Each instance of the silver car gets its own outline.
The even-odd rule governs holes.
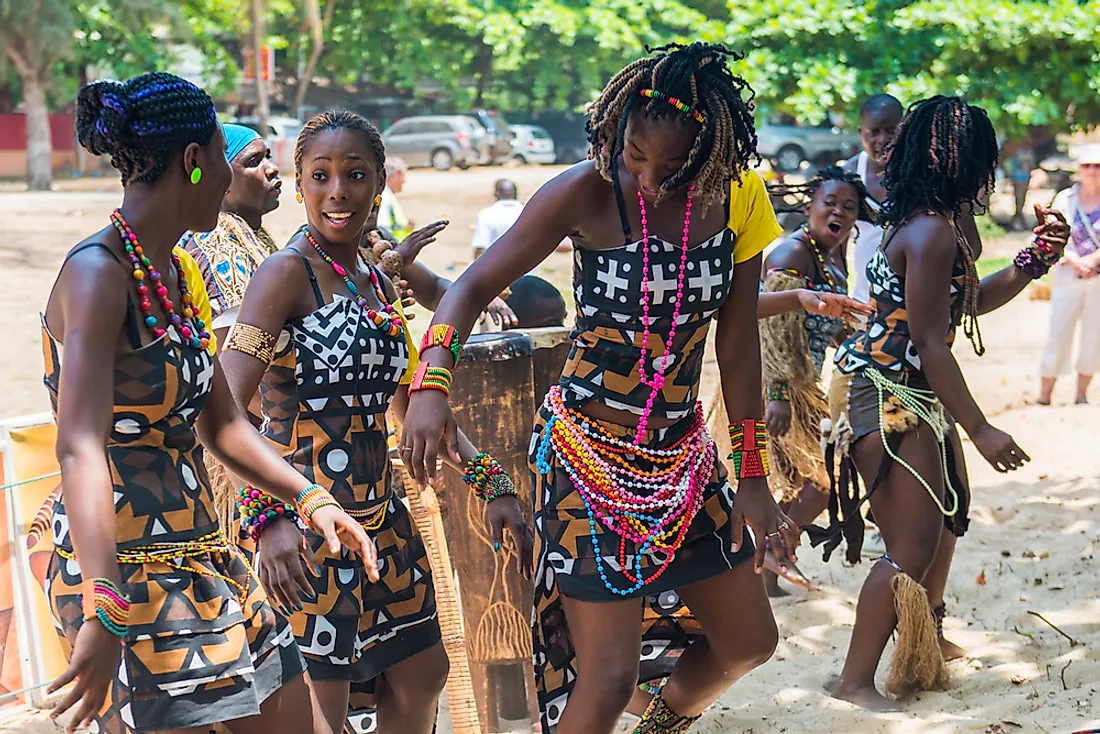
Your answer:
[[[758,120],[757,129],[758,142],[757,149],[760,156],[773,162],[778,172],[789,173],[799,170],[803,162],[808,162],[814,166],[820,168],[850,157],[862,149],[859,134],[842,129],[839,119],[830,116],[818,126],[800,126],[787,116],[774,116],[768,119]]]
[[[490,163],[488,138],[484,128],[473,117],[457,115],[443,116],[418,116],[401,119],[381,134],[388,156],[401,157],[409,166],[431,166],[438,170],[447,170],[454,166],[465,169],[473,165]]]

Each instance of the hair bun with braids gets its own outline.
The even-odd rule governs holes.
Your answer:
[[[153,182],[164,172],[172,156],[179,154],[190,144],[208,145],[218,125],[214,105],[209,96],[194,84],[172,74],[156,72],[141,75],[125,82],[99,80],[81,88],[77,101],[76,130],[80,145],[95,155],[110,155],[112,164],[120,173],[124,185],[133,182]]]
[[[588,135],[591,146],[589,155],[605,179],[615,183],[627,123],[631,114],[636,112],[654,119],[668,119],[698,126],[692,148],[684,165],[662,182],[659,197],[690,183],[695,185],[697,198],[704,213],[710,204],[723,202],[728,196],[731,182],[740,182],[744,173],[758,158],[756,150],[757,140],[753,119],[754,93],[745,80],[731,73],[727,62],[743,60],[743,55],[719,44],[697,42],[687,45],[674,43],[646,50],[651,55],[628,65],[609,82],[600,96],[589,106]],[[696,112],[701,113],[702,121],[697,123]]]

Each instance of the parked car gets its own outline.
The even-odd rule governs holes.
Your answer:
[[[785,173],[797,171],[805,161],[820,168],[850,157],[862,149],[859,134],[841,129],[839,118],[830,115],[818,126],[800,126],[790,116],[775,116],[758,121],[757,130],[758,141],[757,148],[760,155],[772,161],[778,170]]]
[[[553,164],[556,160],[556,156],[554,142],[549,133],[541,127],[532,125],[511,125],[512,137],[511,145],[512,153],[511,158],[521,164],[529,163],[546,164]]]
[[[271,150],[272,158],[283,174],[293,172],[294,168],[293,156],[298,136],[304,124],[298,118],[277,116],[268,118],[268,129],[266,133],[260,129],[259,120],[257,116],[245,116],[229,122],[246,126],[262,134]]]
[[[525,124],[538,126],[547,132],[552,139],[555,153],[555,163],[559,164],[572,165],[587,158],[589,147],[585,128],[586,118],[583,114],[550,111],[531,114],[509,113],[509,117]]]
[[[512,150],[512,135],[509,123],[499,111],[491,111],[483,109],[479,109],[467,114],[475,120],[485,131],[489,148],[490,163],[501,162],[511,156]]]
[[[399,120],[381,134],[388,156],[402,157],[409,166],[431,166],[438,170],[447,170],[454,166],[464,169],[474,165],[491,163],[492,159],[488,136],[483,126],[473,117],[463,115],[415,116]]]

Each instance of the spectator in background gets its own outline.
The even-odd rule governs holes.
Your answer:
[[[1064,214],[1071,227],[1070,241],[1066,248],[1064,257],[1053,270],[1051,297],[1051,324],[1048,340],[1042,356],[1039,404],[1049,405],[1057,378],[1068,373],[1074,333],[1079,321],[1082,326],[1076,368],[1077,373],[1076,404],[1086,404],[1089,385],[1100,364],[1100,280],[1096,277],[1100,267],[1100,144],[1085,146],[1079,156],[1079,183],[1062,191],[1055,198],[1051,208]]]
[[[515,314],[515,324],[509,328],[519,329],[564,326],[566,317],[566,303],[558,289],[546,280],[532,275],[525,275],[511,285],[510,294],[505,301]]]
[[[378,225],[393,233],[397,240],[401,241],[408,237],[414,228],[414,222],[406,216],[395,195],[401,193],[406,178],[408,167],[404,160],[395,157],[387,160],[385,164],[386,180],[386,185],[381,195],[381,200],[378,217]]]
[[[474,261],[509,229],[518,219],[523,210],[523,203],[518,200],[518,193],[515,183],[507,179],[498,179],[494,185],[495,203],[478,213],[472,244]]]

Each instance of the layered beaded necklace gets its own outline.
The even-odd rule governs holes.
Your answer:
[[[379,281],[376,270],[372,266],[369,270],[369,277],[379,302],[382,306],[382,313],[370,307],[345,269],[325,252],[307,227],[303,227],[302,231],[307,240],[323,260],[330,265],[333,269],[343,280],[346,286],[356,302],[371,321],[390,337],[399,337],[402,333],[403,323],[401,317],[396,311],[393,305],[388,302]]]
[[[543,431],[536,455],[537,468],[542,475],[553,471],[548,457],[552,449],[585,504],[597,570],[606,588],[615,595],[628,597],[663,575],[676,555],[705,500],[705,488],[715,466],[716,448],[707,431],[701,404],[697,403],[694,419],[686,434],[664,449],[649,448],[645,443],[655,399],[663,387],[668,357],[672,350],[683,297],[694,186],[687,193],[677,286],[669,334],[664,343],[664,356],[656,362],[651,377],[646,369],[650,331],[650,240],[646,207],[640,192],[638,198],[641,212],[643,263],[641,292],[642,334],[638,368],[640,382],[651,389],[633,441],[621,440],[565,405],[560,386],[551,387],[545,404],[551,415]],[[609,579],[600,541],[600,524],[620,537],[615,561],[629,586],[621,589]],[[642,557],[648,553],[664,554],[654,572],[642,578]],[[639,467],[642,462],[653,467],[650,471]]]
[[[802,229],[806,236],[808,241],[809,248],[815,256],[828,286],[830,292],[837,293],[837,287],[835,278],[830,270],[814,236],[812,234],[807,226],[803,226]]]
[[[641,445],[647,430],[648,423],[656,397],[664,386],[665,374],[672,348],[683,298],[684,282],[688,250],[689,233],[694,187],[693,183],[688,189],[683,228],[680,263],[677,276],[677,288],[669,334],[664,344],[664,354],[659,362],[651,379],[647,377],[645,368],[651,324],[649,315],[650,303],[649,280],[650,276],[649,245],[650,240],[648,227],[647,212],[644,199],[639,190],[638,195],[641,216],[643,263],[641,297],[643,332],[638,365],[640,383],[651,389],[643,412],[639,420],[635,441],[635,445]]]
[[[164,336],[168,325],[173,327],[183,342],[197,349],[206,349],[211,339],[204,322],[199,318],[193,303],[179,258],[173,250],[170,257],[171,262],[176,271],[181,299],[181,314],[176,313],[167,288],[162,281],[161,276],[145,253],[136,236],[118,208],[110,215],[111,222],[120,235],[132,267],[132,272],[140,298],[140,306],[146,325],[158,339]],[[159,301],[167,323],[162,327],[152,312],[152,305],[149,299],[150,287],[144,282],[147,276]]]

